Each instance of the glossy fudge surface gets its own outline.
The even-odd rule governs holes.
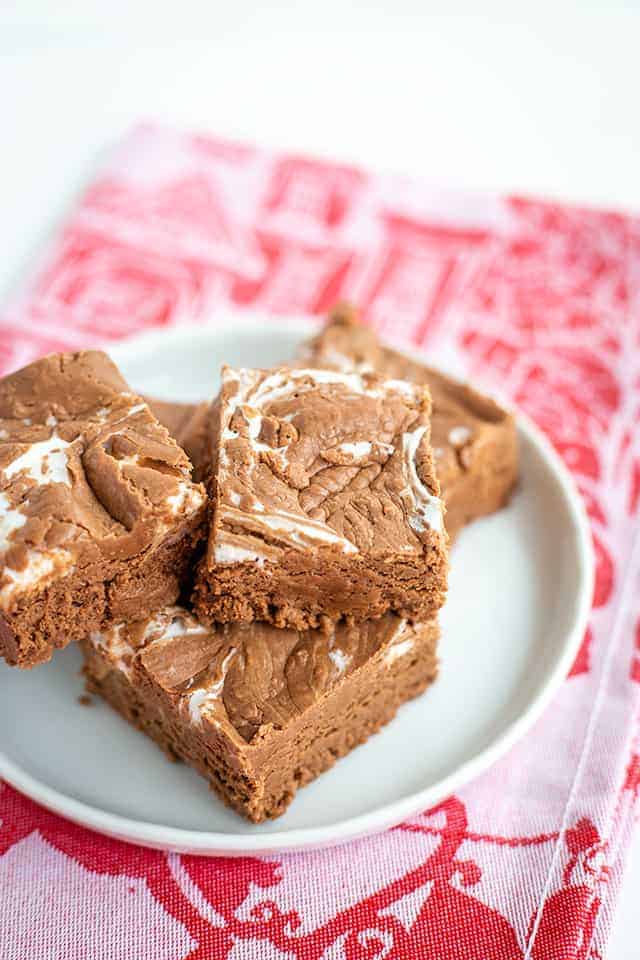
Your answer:
[[[442,504],[430,446],[430,400],[428,388],[367,373],[282,368],[270,371],[225,368],[211,433],[214,438],[209,479],[212,514],[207,553],[199,569],[193,601],[200,618],[212,622],[263,620],[282,627],[313,628],[345,616],[356,622],[394,612],[415,620],[426,620],[440,608],[446,592],[447,556]]]

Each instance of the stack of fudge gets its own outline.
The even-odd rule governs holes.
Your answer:
[[[445,599],[449,542],[465,524],[506,504],[518,477],[518,451],[514,419],[489,398],[381,344],[350,307],[337,308],[322,331],[288,365],[269,370],[223,368],[221,393],[211,402],[193,406],[146,400],[132,392],[108,357],[98,352],[50,356],[0,381],[0,652],[9,664],[32,668],[72,641],[81,642],[88,687],[161,746],[170,758],[184,760],[200,772],[227,804],[256,823],[282,814],[298,790],[390,720],[402,703],[425,690],[437,675],[438,612]]]

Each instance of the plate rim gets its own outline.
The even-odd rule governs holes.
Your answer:
[[[486,746],[436,782],[373,810],[323,826],[298,828],[258,834],[193,830],[130,818],[76,799],[34,777],[0,751],[0,778],[46,808],[78,824],[113,838],[154,849],[200,855],[240,856],[278,854],[334,846],[383,831],[434,805],[487,770],[509,751],[538,720],[564,681],[580,648],[591,610],[595,575],[595,563],[590,525],[585,506],[570,472],[546,436],[526,415],[512,407],[520,438],[531,444],[557,482],[574,535],[579,575],[564,645],[548,675],[525,709]],[[111,357],[121,355],[136,347],[150,350],[155,344],[190,337],[209,337],[222,325],[179,325],[169,329],[148,331],[105,346]],[[252,312],[233,313],[233,324],[250,328],[260,318],[271,327],[290,332],[291,326],[306,325],[308,332],[319,329],[320,322],[310,318],[291,317],[285,322]]]

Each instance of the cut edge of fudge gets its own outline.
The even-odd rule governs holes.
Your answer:
[[[191,463],[139,396],[132,392],[110,359],[98,350],[46,357],[0,380],[0,653],[11,666],[30,667],[49,659],[55,650],[114,619],[145,614],[176,600],[187,583],[194,552],[202,536],[207,493],[191,480]]]
[[[185,452],[193,465],[193,474],[195,482],[202,482],[206,477],[209,455],[209,426],[212,414],[211,410],[213,401],[204,401],[197,403],[186,403],[160,400],[152,397],[144,397],[155,417],[167,430]]]
[[[88,689],[102,697],[130,723],[152,738],[170,759],[181,759],[198,771],[227,805],[255,823],[282,815],[300,787],[308,783],[392,719],[400,705],[424,691],[437,675],[438,622],[435,618],[424,624],[412,624],[393,615],[355,626],[342,623],[331,632],[280,630],[263,623],[205,628],[186,610],[174,606],[143,623],[115,626],[105,633],[94,634],[82,643]]]
[[[200,563],[192,602],[200,617],[209,622],[265,620],[280,627],[309,628],[347,616],[359,621],[391,611],[416,620],[428,619],[443,603],[446,590],[447,556],[442,504],[429,444],[429,389],[395,379],[383,379],[370,372],[364,374],[281,367],[270,371],[223,368],[223,385],[215,406],[218,422],[209,432],[217,438],[218,450],[212,454],[209,481],[212,515],[207,553]]]
[[[518,481],[519,459],[517,428],[514,416],[492,398],[471,386],[448,375],[387,345],[379,339],[374,330],[361,322],[357,309],[350,304],[339,304],[330,314],[324,328],[301,347],[298,362],[302,365],[312,364],[339,370],[361,370],[374,369],[382,374],[430,386],[432,401],[432,427],[431,438],[438,478],[447,510],[446,521],[447,530],[452,539],[468,522],[496,511],[508,503]]]

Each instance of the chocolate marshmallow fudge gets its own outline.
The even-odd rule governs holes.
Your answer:
[[[453,537],[468,522],[497,510],[508,502],[518,477],[518,449],[516,425],[513,417],[489,397],[446,375],[382,344],[372,329],[361,324],[354,309],[344,304],[333,312],[326,327],[302,349],[300,364],[344,371],[373,369],[383,376],[402,379],[429,386],[432,400],[431,440],[438,479],[447,510],[446,523],[448,534]]]
[[[263,623],[204,627],[186,610],[171,606],[148,620],[133,624],[120,623],[82,642],[89,690],[104,697],[120,714],[159,744],[170,758],[183,760],[203,775],[227,805],[256,823],[283,814],[296,792],[390,720],[402,703],[422,692],[437,675],[437,620],[416,626],[392,614],[353,627],[343,623],[330,632],[281,630]]]
[[[314,628],[344,616],[356,622],[393,612],[417,620],[426,620],[436,612],[446,598],[447,540],[443,522],[443,508],[430,449],[430,400],[427,388],[398,380],[384,380],[371,373],[282,368],[271,371],[223,368],[223,384],[216,408],[215,442],[209,479],[212,514],[207,553],[199,567],[193,601],[198,615],[207,622],[267,620],[279,627]]]
[[[202,531],[206,502],[205,490],[191,481],[191,466],[186,456],[150,412],[146,403],[132,392],[108,357],[98,351],[47,357],[0,380],[0,654],[11,664],[27,668],[51,658],[53,650],[122,618],[143,616],[178,599]]]

